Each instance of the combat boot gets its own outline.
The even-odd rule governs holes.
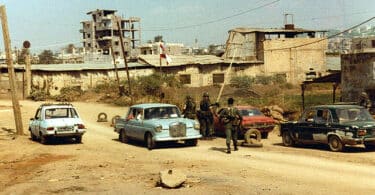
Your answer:
[[[237,143],[234,143],[234,151],[238,151]]]
[[[231,152],[230,144],[227,144],[227,152],[225,153],[230,154]]]

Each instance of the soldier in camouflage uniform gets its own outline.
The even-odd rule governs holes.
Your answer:
[[[187,95],[189,96],[186,96],[186,100],[184,108],[182,114],[184,114],[184,118],[195,119],[196,115],[196,105],[191,96]]]
[[[371,104],[372,104],[370,99],[367,93],[366,92],[362,92],[359,98],[358,104],[369,110],[371,108]]]
[[[223,122],[225,126],[226,131],[226,137],[227,153],[230,154],[231,152],[230,146],[231,140],[233,140],[234,150],[236,151],[238,150],[237,143],[238,133],[240,126],[242,118],[238,110],[234,107],[233,108],[234,99],[229,97],[228,102],[228,108],[224,108],[219,114],[220,118]]]
[[[212,106],[209,97],[209,95],[206,91],[203,95],[203,98],[200,103],[200,109],[198,112],[198,117],[200,124],[200,131],[204,138],[211,138],[213,135],[213,115],[210,108]]]

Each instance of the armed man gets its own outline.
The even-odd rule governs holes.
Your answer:
[[[206,92],[204,93],[203,94],[203,98],[200,103],[200,110],[197,112],[199,121],[200,123],[200,130],[203,137],[203,138],[207,139],[208,138],[212,138],[214,132],[213,129],[213,114],[210,107],[212,106],[212,105],[209,98],[209,94]]]
[[[366,92],[362,92],[360,96],[358,101],[358,105],[362,106],[367,109],[369,110],[371,108],[372,104],[370,99],[367,93]]]
[[[231,152],[231,147],[230,149],[231,140],[233,140],[234,150],[235,151],[239,150],[238,149],[237,145],[238,133],[240,126],[242,118],[242,117],[239,112],[234,106],[233,108],[234,99],[229,97],[228,102],[228,107],[221,110],[219,114],[220,118],[223,122],[225,126],[227,151],[228,154],[232,153]]]
[[[192,97],[189,94],[187,97],[186,95],[186,100],[184,108],[182,114],[184,114],[184,118],[195,119],[196,115],[196,106],[195,102],[194,102]]]

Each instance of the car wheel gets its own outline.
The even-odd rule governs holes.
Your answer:
[[[155,140],[154,142],[153,137],[151,133],[147,133],[146,138],[146,144],[148,149],[151,150],[155,148]]]
[[[244,139],[246,143],[254,143],[254,141],[258,143],[262,142],[261,141],[261,134],[259,130],[255,129],[250,129],[248,130],[247,130],[244,136]],[[251,136],[255,136],[255,138],[253,137]]]
[[[331,151],[335,152],[339,152],[342,151],[344,146],[343,145],[342,141],[336,136],[330,136],[329,139],[329,143],[328,143],[331,150]]]
[[[282,141],[284,145],[285,146],[289,146],[287,147],[292,146],[295,144],[294,141],[291,136],[289,131],[284,131],[282,134]]]
[[[43,144],[47,144],[48,142],[48,138],[46,136],[42,135],[40,135],[40,143]]]
[[[37,139],[37,137],[32,133],[34,132],[30,131],[31,140],[36,141]]]
[[[369,144],[365,143],[364,145],[365,145],[366,150],[375,150],[375,144]]]
[[[261,135],[262,140],[263,139],[267,139],[268,138],[268,134],[270,133],[267,132],[262,132]]]
[[[128,138],[124,129],[123,128],[120,132],[119,136],[119,140],[123,143],[127,143],[128,142]]]
[[[75,138],[75,142],[78,143],[82,143],[82,136],[76,136]]]
[[[189,140],[185,140],[185,145],[192,146],[196,146],[198,143],[198,139],[191,139]]]

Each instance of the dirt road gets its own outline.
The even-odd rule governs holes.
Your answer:
[[[140,143],[123,144],[118,141],[118,136],[109,124],[96,122],[98,112],[106,112],[110,118],[116,115],[123,115],[126,109],[107,105],[91,103],[74,103],[87,126],[87,132],[83,137],[83,144],[59,142],[49,145],[44,145],[30,140],[28,135],[14,138],[8,133],[15,129],[10,101],[0,99],[0,194],[48,194],[57,193],[68,194],[75,193],[90,194],[94,193],[117,194],[269,194],[373,194],[375,190],[375,152],[365,151],[363,147],[356,147],[350,148],[344,153],[332,153],[324,146],[314,146],[291,148],[281,146],[281,139],[276,132],[272,133],[267,140],[263,140],[264,148],[248,148],[240,147],[240,150],[229,155],[225,153],[225,139],[217,138],[211,141],[200,141],[197,147],[187,147],[181,144],[167,145],[163,144],[157,149],[149,151]],[[166,189],[156,186],[159,171],[172,168],[178,169],[187,174],[188,179],[185,185],[178,189]],[[27,128],[28,119],[32,117],[36,109],[41,102],[20,101],[25,133],[29,134]]]

